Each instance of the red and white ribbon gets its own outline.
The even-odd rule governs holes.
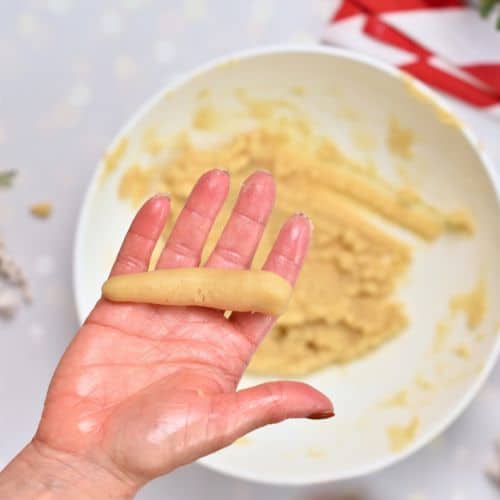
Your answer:
[[[433,87],[478,108],[483,109],[500,117],[500,32],[495,30],[494,19],[486,20],[480,17],[477,11],[467,6],[460,0],[342,0],[338,9],[334,12],[322,38],[324,42],[341,46],[365,53],[396,66]]]

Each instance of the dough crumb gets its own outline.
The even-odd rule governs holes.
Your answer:
[[[456,210],[446,215],[446,223],[448,227],[451,231],[467,233],[468,234],[473,234],[475,230],[474,222],[471,215],[467,211],[463,210]]]
[[[123,157],[127,149],[128,145],[128,140],[126,137],[122,137],[111,150],[106,153],[103,160],[104,165],[100,179],[103,183],[116,168]]]
[[[485,332],[477,332],[474,337],[477,342],[481,342],[487,339],[488,336],[487,335]]]
[[[248,446],[253,441],[247,436],[243,436],[235,441],[233,444],[239,446]]]
[[[486,313],[487,305],[487,300],[485,280],[483,276],[481,276],[472,290],[468,292],[456,294],[450,298],[449,302],[447,315],[436,323],[433,347],[435,352],[441,350],[444,346],[453,326],[453,319],[460,313],[464,313],[466,317],[466,324],[470,330],[474,330],[482,321]],[[456,355],[463,358],[468,357],[464,349],[456,351],[457,346],[451,348]],[[483,333],[476,333],[475,337],[476,341],[484,340],[487,336]]]
[[[199,90],[196,96],[198,100],[201,100],[209,98],[211,94],[211,91],[208,89],[206,88]]]
[[[386,400],[382,402],[382,406],[390,408],[391,407],[403,407],[407,405],[408,403],[408,391],[406,390],[401,390]]]
[[[151,155],[158,155],[168,147],[168,141],[161,136],[155,128],[151,127],[146,130],[143,135],[142,140],[142,146],[145,152]]]
[[[487,303],[486,288],[485,280],[482,276],[471,291],[464,293],[455,295],[450,301],[450,308],[453,313],[463,312],[466,316],[467,324],[470,329],[475,329],[482,321],[486,312]]]
[[[406,160],[412,159],[413,155],[414,134],[410,129],[403,127],[395,117],[391,117],[389,123],[386,141],[387,146],[390,152],[399,157]]]
[[[459,344],[452,349],[452,352],[458,357],[464,359],[469,359],[471,354],[470,352],[470,348],[467,346],[463,344]]]
[[[413,78],[406,75],[402,75],[407,91],[420,101],[426,104],[430,105],[436,116],[441,122],[452,127],[459,129],[463,128],[461,121],[445,109],[430,96],[425,93],[418,87]]]
[[[358,150],[368,152],[373,152],[377,147],[377,143],[375,137],[370,133],[368,131],[357,128],[354,128],[351,132],[351,140],[353,144]]]
[[[400,452],[411,444],[415,438],[420,425],[419,418],[415,416],[405,425],[397,425],[389,426],[386,430],[389,441],[391,451],[396,452]]]
[[[311,458],[316,459],[322,459],[327,457],[327,454],[325,450],[321,448],[317,447],[311,447],[306,450],[306,455]]]
[[[199,130],[206,131],[210,131],[215,129],[219,121],[218,113],[213,106],[209,105],[205,105],[198,108],[193,117],[192,124],[194,128]]]
[[[396,194],[399,200],[402,205],[414,205],[420,203],[422,199],[418,192],[414,188],[407,186],[403,186],[397,190]]]
[[[400,181],[404,188],[408,188],[413,189],[413,192],[416,193],[415,189],[411,187],[417,184],[415,177],[415,172],[406,164],[401,162],[397,162],[399,163],[394,164],[394,169],[399,178]]]
[[[295,86],[291,88],[291,94],[297,97],[301,97],[305,95],[305,88],[301,86]]]
[[[51,203],[45,202],[39,202],[41,203],[36,203],[30,206],[30,211],[32,215],[38,218],[45,219],[49,218],[52,214],[53,210],[53,207]]]
[[[435,102],[434,106],[436,114],[438,118],[442,123],[458,129],[463,129],[463,123],[455,116],[450,112]]]
[[[128,199],[132,201],[138,207],[147,197],[151,192],[151,188],[153,180],[150,175],[151,171],[138,165],[133,165],[127,169],[120,181],[118,192],[120,198],[124,199]],[[156,192],[165,192],[166,190],[159,187]]]
[[[415,379],[415,383],[420,389],[428,391],[434,388],[434,384],[428,379],[425,377],[421,375],[417,375]]]
[[[354,108],[345,105],[339,107],[336,111],[336,113],[339,118],[354,122],[358,121],[360,119],[360,115],[358,111]]]
[[[447,316],[447,317],[437,322],[435,329],[434,341],[433,345],[434,347],[434,351],[438,351],[442,349],[449,334],[451,330],[452,326],[451,321],[451,317]]]

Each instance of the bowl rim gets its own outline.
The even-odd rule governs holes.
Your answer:
[[[187,83],[208,72],[238,61],[273,55],[315,55],[320,54],[362,63],[395,78],[408,80],[415,88],[432,102],[456,119],[456,113],[443,98],[428,86],[399,69],[370,56],[342,48],[303,44],[278,44],[264,46],[233,52],[215,58],[173,78],[165,84],[149,98],[128,118],[109,144],[108,150],[113,148],[128,132],[134,129],[141,119],[161,101],[166,94],[172,93]],[[495,344],[481,370],[477,375],[473,384],[454,407],[429,430],[420,436],[404,450],[361,467],[354,467],[338,473],[312,475],[306,478],[299,476],[280,476],[275,478],[263,477],[248,470],[235,472],[223,466],[211,463],[210,455],[200,458],[197,463],[227,476],[270,485],[310,485],[356,478],[374,473],[402,461],[417,452],[443,432],[463,413],[476,396],[493,369],[500,355],[500,335],[498,335]],[[90,179],[80,209],[74,237],[72,262],[73,294],[77,314],[80,324],[84,319],[81,270],[79,264],[84,241],[84,233],[94,195],[99,188],[99,177],[104,164],[101,157]],[[479,145],[477,138],[469,126],[460,122],[459,130],[464,138],[475,151],[496,195],[497,202],[500,212],[500,177],[496,172],[492,161]]]

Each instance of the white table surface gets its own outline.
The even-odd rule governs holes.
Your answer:
[[[46,388],[56,363],[78,326],[72,298],[71,258],[75,224],[86,186],[98,159],[114,134],[139,105],[173,76],[217,56],[258,45],[293,42],[315,43],[335,1],[311,0],[120,0],[0,0],[0,167],[20,170],[13,189],[0,191],[0,233],[5,236],[9,248],[27,272],[34,290],[34,305],[21,311],[13,321],[0,323],[0,468],[31,438],[38,420]],[[500,493],[485,478],[481,469],[491,451],[494,435],[500,435],[500,367],[498,366],[484,388],[465,414],[442,436],[403,463],[367,478],[306,488],[269,487],[228,478],[194,464],[150,483],[138,496],[142,499],[199,499],[390,500],[491,500],[500,498]],[[500,122],[453,102],[463,120],[475,131],[500,172]],[[28,213],[29,203],[46,200],[55,204],[54,216],[46,222],[33,219]]]

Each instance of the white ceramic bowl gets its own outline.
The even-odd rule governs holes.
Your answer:
[[[167,135],[189,127],[198,91],[210,88],[220,103],[231,105],[230,98],[235,88],[243,87],[259,95],[283,97],[290,94],[290,87],[302,86],[306,92],[300,101],[317,129],[330,136],[353,158],[367,159],[352,143],[353,127],[370,132],[377,140],[377,148],[369,155],[384,176],[394,179],[394,159],[387,152],[383,140],[389,118],[394,117],[413,130],[416,139],[414,159],[407,161],[408,168],[418,173],[420,192],[443,209],[467,205],[476,220],[477,230],[474,238],[446,236],[429,245],[400,232],[415,248],[414,260],[407,278],[399,287],[398,296],[405,302],[412,323],[402,335],[360,360],[343,367],[333,366],[304,379],[333,398],[338,416],[328,421],[291,421],[259,430],[243,441],[201,460],[207,466],[234,476],[270,483],[307,484],[357,476],[381,469],[413,453],[446,428],[468,405],[489,373],[498,355],[500,343],[497,332],[499,316],[495,309],[500,303],[500,260],[497,255],[500,244],[498,190],[492,168],[467,130],[457,125],[440,100],[424,86],[405,77],[399,72],[363,56],[339,50],[316,48],[285,47],[251,51],[211,63],[168,86],[141,108],[115,139],[126,135],[132,143],[151,125],[158,126]],[[117,199],[117,181],[137,151],[132,146],[113,175],[103,184],[99,180],[102,163],[98,168],[88,190],[81,212],[74,252],[74,292],[80,319],[84,318],[96,300],[115,253],[133,214],[131,207]],[[446,315],[450,295],[472,288],[482,272],[486,278],[488,309],[477,335],[469,332],[462,317],[457,318],[442,350],[433,354],[435,324]],[[406,424],[416,416],[420,422],[415,436],[405,449],[394,452],[389,445],[387,427]],[[403,389],[408,401],[401,406],[379,404]],[[466,345],[470,356],[463,358],[451,352],[458,345]],[[244,376],[242,387],[261,382],[262,378]]]

